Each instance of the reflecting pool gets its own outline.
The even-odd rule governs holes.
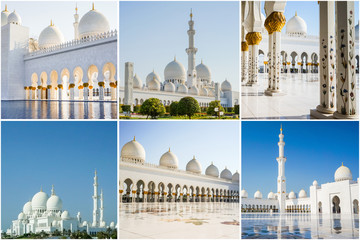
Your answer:
[[[4,101],[1,101],[1,115],[2,119],[117,119],[117,103],[108,101],[90,101],[86,102],[82,101],[66,101],[40,100],[28,100]]]
[[[306,213],[297,213],[299,214],[291,213],[282,214],[274,213],[247,213],[241,214],[242,232],[242,239],[302,239],[306,238],[321,239],[359,239],[359,214],[354,214],[350,215],[338,214],[325,215],[323,214],[317,215]]]

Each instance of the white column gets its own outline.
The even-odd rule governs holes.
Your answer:
[[[104,215],[103,212],[104,208],[103,201],[103,192],[101,188],[100,201],[100,218],[99,222],[101,225],[104,221],[103,216]]]
[[[93,219],[92,226],[98,226],[98,222],[97,218],[98,214],[98,190],[97,175],[97,171],[95,170],[94,182],[93,187],[94,187],[93,204]]]
[[[87,101],[89,98],[89,90],[88,85],[89,87],[88,83],[84,83],[83,86],[84,87],[83,90],[83,97],[84,101]]]
[[[278,172],[277,185],[278,193],[277,191],[279,203],[279,209],[280,213],[284,213],[285,211],[286,190],[286,186],[285,167],[286,157],[284,157],[284,149],[285,143],[283,140],[284,136],[282,132],[282,127],[281,127],[279,136],[279,140],[278,144],[279,148],[279,157],[276,159],[278,163]]]
[[[112,101],[116,101],[117,97],[116,99],[116,91],[117,93],[116,88],[117,90],[116,85],[115,83],[110,84],[113,86],[110,87],[111,95],[111,99]]]
[[[74,85],[72,85],[70,84],[69,88],[70,96],[70,100],[74,100]]]
[[[242,69],[241,82],[247,83],[248,81],[248,71],[249,73],[248,59],[249,47],[246,41],[243,41],[241,44],[241,59]]]
[[[269,71],[268,76],[268,86],[267,90],[270,91],[271,91],[273,83],[273,73],[272,58],[272,54],[273,50],[272,46],[273,42],[273,34],[269,34],[268,37],[268,67]]]
[[[89,85],[88,89],[89,95],[88,99],[92,101],[93,99],[93,86]]]
[[[99,100],[103,101],[104,99],[104,90],[105,82],[100,82],[98,83],[99,87]]]
[[[246,36],[246,40],[249,46],[249,77],[248,81],[246,85],[249,86],[257,85],[258,83],[258,76],[259,72],[258,61],[258,46],[260,43],[262,39],[261,33],[259,32],[248,32]]]
[[[187,31],[189,39],[189,46],[186,50],[186,52],[188,55],[188,64],[187,77],[187,81],[188,87],[196,86],[197,84],[196,78],[195,59],[197,48],[195,48],[194,39],[195,32],[194,27],[194,22],[192,19],[193,15],[191,10],[190,17],[190,21],[188,22],[189,26],[189,30]]]
[[[26,100],[30,99],[29,87],[25,87],[24,90],[25,88],[25,98]]]

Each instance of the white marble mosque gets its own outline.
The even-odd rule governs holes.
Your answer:
[[[65,42],[62,32],[56,25],[56,21],[61,21],[61,19],[43,19],[50,23],[39,35],[38,39],[29,37],[29,28],[21,19],[21,12],[14,11],[10,12],[6,7],[1,13],[1,90],[2,100],[55,100],[100,101],[106,100],[117,101],[117,30],[110,27],[107,17],[95,8],[94,3],[89,6],[89,11],[84,15],[80,17],[74,4],[75,9],[73,26],[74,30],[74,36],[72,40]]]
[[[242,100],[241,109],[243,118],[305,118],[337,118],[354,119],[358,118],[357,93],[358,89],[357,82],[359,70],[359,27],[355,19],[355,6],[353,1],[319,1],[319,23],[321,27],[317,36],[307,35],[307,26],[308,22],[295,12],[293,17],[288,20],[284,17],[287,1],[265,1],[264,6],[266,17],[261,12],[259,1],[241,1],[241,64]]]

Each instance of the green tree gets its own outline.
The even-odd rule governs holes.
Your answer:
[[[239,114],[239,105],[234,105],[234,112],[235,114]]]
[[[181,99],[178,104],[178,114],[181,115],[187,115],[191,120],[191,118],[195,113],[199,113],[200,111],[200,107],[196,99],[192,97],[185,97]]]
[[[211,115],[212,116],[220,114],[214,110],[216,109],[214,108],[218,108],[218,111],[220,111],[224,112],[224,108],[221,105],[219,100],[214,100],[209,103],[209,107],[207,109],[207,115]]]
[[[110,238],[111,237],[113,239],[117,239],[117,229],[113,229],[111,232]]]
[[[122,107],[122,111],[125,112],[130,112],[131,108],[131,106],[129,105],[123,105]]]
[[[155,98],[149,98],[142,104],[140,109],[140,113],[144,115],[147,115],[147,120],[150,115],[152,119],[158,118],[157,117],[165,114],[165,107],[161,104],[159,99]]]
[[[177,116],[178,114],[178,106],[179,102],[177,101],[173,102],[170,104],[170,115],[173,116]]]

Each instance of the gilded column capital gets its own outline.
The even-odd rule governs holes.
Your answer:
[[[247,42],[246,41],[242,41],[241,44],[241,51],[248,51],[249,48]]]
[[[259,45],[262,39],[262,36],[260,32],[251,32],[247,33],[247,34],[245,38],[249,46],[250,45]]]
[[[272,12],[266,19],[264,23],[264,25],[269,34],[271,34],[275,32],[281,32],[282,28],[285,26],[286,20],[286,19],[283,13],[281,12]]]

